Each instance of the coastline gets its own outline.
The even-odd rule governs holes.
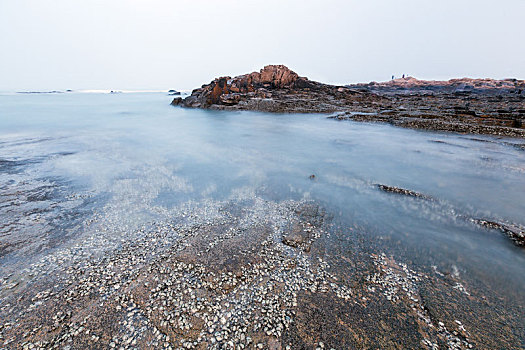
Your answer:
[[[185,98],[177,97],[172,101],[172,105],[178,106],[219,110],[248,110],[275,113],[323,113],[332,114],[329,118],[369,122],[381,122],[407,128],[473,134],[482,134],[520,138],[525,138],[525,81],[513,79],[502,80],[482,79],[453,79],[446,82],[417,80],[411,77],[393,80],[389,82],[335,86],[308,80],[282,65],[265,66],[261,71],[235,77],[221,77],[193,91],[191,95]]]

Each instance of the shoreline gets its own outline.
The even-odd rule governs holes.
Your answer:
[[[265,66],[261,71],[235,77],[221,77],[193,91],[187,98],[176,97],[171,104],[177,106],[218,110],[246,110],[276,113],[319,113],[336,114],[335,119],[386,123],[406,128],[453,132],[467,134],[482,134],[520,138],[525,138],[525,81],[513,79],[500,80],[482,79],[455,79],[445,82],[422,81],[412,78],[403,78],[384,83],[376,83],[335,86],[312,81],[298,75],[286,66]]]
[[[4,282],[3,292],[12,294],[3,300],[4,308],[0,313],[7,321],[0,328],[0,338],[7,347],[38,348],[82,348],[89,344],[97,348],[187,348],[192,349],[219,348],[278,349],[367,347],[379,345],[383,348],[441,348],[468,349],[480,344],[492,347],[504,344],[509,347],[518,346],[519,336],[486,321],[497,316],[495,311],[485,306],[486,301],[496,302],[499,292],[489,289],[479,289],[475,280],[449,266],[418,266],[399,254],[393,255],[386,242],[362,235],[360,227],[340,227],[318,203],[306,200],[276,202],[255,198],[247,205],[246,200],[211,203],[219,211],[210,217],[207,210],[138,228],[143,235],[97,257],[89,258],[74,253],[75,246],[56,252],[55,258],[62,263],[41,276],[36,272],[48,265],[44,262],[30,266],[35,279],[23,282],[15,273]],[[346,259],[339,259],[340,243],[348,249]],[[508,315],[519,312],[519,306],[507,305]],[[404,334],[402,338],[386,336],[393,333]],[[381,319],[382,327],[372,326]]]

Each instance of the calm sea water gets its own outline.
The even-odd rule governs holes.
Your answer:
[[[129,234],[145,223],[169,218],[175,208],[247,196],[260,196],[272,201],[307,198],[319,202],[341,227],[355,227],[371,241],[385,242],[383,249],[425,269],[431,266],[455,266],[464,274],[481,283],[508,293],[514,302],[524,304],[525,276],[525,251],[515,246],[500,233],[480,228],[467,221],[465,217],[497,219],[525,225],[525,151],[512,145],[518,141],[485,136],[472,136],[417,131],[397,128],[386,125],[334,121],[323,115],[281,115],[247,112],[226,112],[183,109],[170,106],[171,97],[163,93],[128,93],[118,94],[69,93],[65,94],[0,94],[0,271],[4,276],[20,270],[89,235],[93,250],[113,249],[115,242],[133,238]],[[380,192],[377,183],[410,189],[435,197],[433,202]],[[103,236],[92,235],[88,223],[96,218],[107,227]]]

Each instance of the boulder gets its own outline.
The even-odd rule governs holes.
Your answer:
[[[177,97],[176,99],[175,97],[171,103],[171,105],[178,106],[182,104],[183,100],[181,97]]]

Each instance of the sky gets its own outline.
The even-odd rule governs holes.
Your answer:
[[[525,79],[525,0],[359,0],[299,0],[102,0],[0,0],[0,91],[82,89],[175,89],[188,90],[209,82],[217,76],[233,76],[258,70],[268,64],[284,64],[301,75],[317,81],[338,84],[388,80],[405,74],[422,79],[447,79],[460,77]]]

